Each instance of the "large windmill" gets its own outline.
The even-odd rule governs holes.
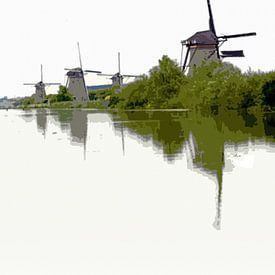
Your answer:
[[[41,80],[37,83],[24,83],[24,85],[30,85],[35,87],[35,92],[34,96],[35,102],[40,103],[44,101],[46,97],[46,93],[45,88],[46,86],[57,85],[61,85],[61,83],[44,83],[43,80],[43,67],[41,63]]]
[[[82,67],[82,63],[80,49],[79,43],[77,43],[79,57],[80,67],[70,69],[64,68],[68,71],[66,75],[67,75],[67,79],[66,88],[67,86],[69,92],[74,96],[76,100],[81,102],[85,102],[89,101],[89,98],[87,88],[85,82],[84,73],[101,73],[100,71],[90,70],[83,70]]]
[[[112,81],[112,86],[119,86],[119,87],[123,86],[123,79],[126,78],[135,77],[133,78],[140,77],[142,76],[138,75],[133,75],[125,74],[121,74],[120,59],[120,52],[118,52],[118,72],[114,74],[103,74],[101,73],[97,75],[104,76],[110,76]]]
[[[223,58],[232,57],[244,57],[244,54],[242,50],[228,51],[220,51],[219,49],[221,45],[229,39],[242,37],[253,36],[257,34],[254,32],[238,34],[230,35],[225,35],[217,36],[214,24],[214,21],[211,7],[210,0],[207,0],[209,15],[209,30],[205,31],[201,31],[196,33],[188,39],[181,41],[182,47],[182,52],[185,45],[187,49],[186,55],[184,61],[182,65],[182,70],[185,71],[188,67],[188,75],[191,75],[193,67],[201,65],[204,60],[206,62],[211,61],[215,61],[219,60]]]

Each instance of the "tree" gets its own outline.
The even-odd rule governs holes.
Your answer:
[[[180,88],[186,81],[186,76],[182,72],[179,66],[172,60],[167,56],[163,56],[161,60],[159,60],[159,66],[155,67],[150,70],[150,75],[148,81],[147,89],[148,99],[152,106],[157,107],[161,107],[170,99],[178,95]]]
[[[56,97],[58,102],[67,101],[73,101],[73,95],[69,93],[67,88],[66,87],[61,85],[60,87],[59,85],[59,90],[57,95]]]

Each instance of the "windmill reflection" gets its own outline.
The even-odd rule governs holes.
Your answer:
[[[38,131],[42,133],[44,136],[45,138],[47,127],[47,111],[44,109],[39,109],[38,111],[37,109],[36,115],[36,119],[37,127]]]
[[[80,110],[74,110],[72,115],[72,119],[70,123],[71,132],[72,142],[77,144],[81,144],[83,145],[84,153],[84,159],[86,159],[86,144],[87,140],[88,124],[87,112]]]
[[[74,145],[83,146],[83,149],[84,159],[86,159],[86,145],[87,141],[88,125],[88,120],[87,115],[89,114],[85,111],[81,110],[59,110],[56,112],[56,116],[54,116],[55,120],[59,123],[61,130],[62,130],[69,133],[71,139],[71,143]]]

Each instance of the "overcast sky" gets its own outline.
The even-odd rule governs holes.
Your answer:
[[[80,0],[76,1],[50,0],[9,0],[1,4],[0,13],[1,36],[0,53],[1,86],[0,97],[7,95],[8,97],[30,95],[34,92],[34,88],[21,85],[25,82],[38,82],[40,78],[40,64],[44,65],[44,82],[64,82],[65,67],[75,67],[79,65],[77,50],[77,42],[79,40],[82,54],[83,67],[87,69],[100,70],[105,73],[117,73],[117,52],[121,51],[121,67],[122,73],[131,74],[138,74],[147,73],[150,68],[155,65],[164,54],[179,61],[181,48],[180,41],[189,37],[197,31],[208,30],[208,13],[206,0],[180,0],[158,1],[141,0],[137,1],[112,0]],[[246,57],[237,59],[227,59],[244,70],[248,69],[268,71],[275,69],[275,53],[274,49],[275,35],[275,0],[263,0],[259,1],[239,0],[222,1],[211,0],[217,34],[231,34],[256,31],[258,36],[245,38],[231,39],[221,49],[243,49]],[[90,85],[109,83],[108,79],[94,75],[88,75],[85,80]]]

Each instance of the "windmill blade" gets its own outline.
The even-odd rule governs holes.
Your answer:
[[[118,52],[118,69],[119,75],[121,73],[120,60],[120,52]]]
[[[91,73],[96,73],[101,74],[102,72],[101,71],[89,70],[84,70],[84,72]]]
[[[81,54],[80,49],[79,42],[77,42],[78,50],[79,57],[80,67],[82,70],[82,65]]]
[[[216,32],[214,24],[213,13],[212,15],[212,10],[210,2],[210,0],[207,0],[208,7],[209,13],[209,27],[210,31],[212,31],[216,37]]]
[[[221,51],[222,55],[221,56],[222,58],[231,57],[244,57],[244,55],[243,50],[236,50],[234,51]]]
[[[114,74],[104,74],[100,73],[96,75],[103,76],[114,76]]]
[[[181,43],[182,44],[181,51],[180,62],[179,66],[180,64],[180,69],[182,67],[183,57],[183,53],[184,45],[185,44]]]
[[[43,82],[43,65],[41,63],[41,82]]]
[[[182,66],[182,71],[184,72],[186,68],[187,64],[187,62],[189,55],[190,51],[190,47],[188,47],[187,50],[185,57],[184,62]]]
[[[254,36],[256,35],[256,32],[252,32],[248,33],[245,33],[232,35],[228,35],[218,36],[218,38],[224,39],[237,38],[241,37]]]
[[[23,85],[32,85],[33,86],[37,84],[35,83],[23,83]]]
[[[130,75],[129,75],[124,74],[120,76],[124,77],[142,77],[142,75]]]

